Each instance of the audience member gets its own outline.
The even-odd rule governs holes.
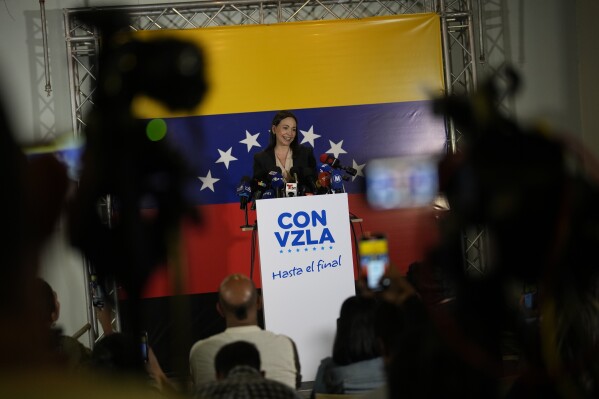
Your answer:
[[[60,305],[57,294],[52,288],[48,282],[38,277],[34,282],[37,293],[36,297],[37,301],[36,308],[39,313],[40,320],[45,322],[50,330],[50,345],[59,362],[65,365],[70,369],[76,369],[90,361],[91,354],[91,350],[74,338],[63,334],[61,328],[55,327],[60,315]],[[105,309],[98,312],[98,318],[105,334],[111,334],[113,330],[110,320],[110,309]]]
[[[39,294],[37,298],[36,311],[38,309],[40,318],[46,322],[48,330],[51,348],[55,352],[58,363],[64,364],[71,369],[75,369],[88,362],[91,356],[91,350],[76,339],[62,333],[62,329],[56,327],[56,323],[60,314],[60,302],[58,302],[58,296],[48,282],[38,277],[35,282],[36,288]]]
[[[92,352],[89,365],[91,370],[100,372],[109,377],[125,378],[139,376],[146,376],[153,382],[158,390],[165,391],[170,391],[175,390],[175,387],[163,371],[151,348],[147,344],[143,344],[141,339],[130,334],[117,332],[103,337],[96,343]],[[144,368],[146,374],[143,373]]]
[[[253,282],[247,277],[241,274],[232,274],[224,279],[219,288],[219,299],[217,305],[218,312],[226,319],[226,331],[196,342],[191,348],[189,358],[192,381],[197,386],[203,383],[215,380],[214,361],[217,352],[224,345],[235,341],[242,340],[250,342],[256,345],[261,355],[263,368],[266,373],[266,377],[283,383],[294,389],[298,388],[301,382],[300,366],[297,351],[294,343],[289,337],[276,334],[258,327],[258,311],[261,306],[261,302]]]
[[[354,394],[373,390],[385,384],[385,377],[380,345],[375,334],[375,314],[378,301],[372,297],[353,296],[346,299],[341,306],[340,315],[337,321],[336,333],[333,345],[332,356],[322,360],[316,375],[312,393],[312,398],[317,393]]]
[[[222,346],[217,353],[214,360],[214,367],[217,381],[203,384],[197,387],[194,398],[201,399],[225,399],[250,398],[273,399],[297,399],[301,398],[297,391],[282,383],[265,377],[261,367],[260,353],[254,344],[244,341],[237,341]]]

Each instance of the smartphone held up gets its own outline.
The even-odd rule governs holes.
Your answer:
[[[389,266],[388,243],[386,236],[382,234],[363,235],[359,243],[360,263],[361,273],[364,277],[368,288],[373,291],[379,291],[383,290],[382,279],[386,272]]]

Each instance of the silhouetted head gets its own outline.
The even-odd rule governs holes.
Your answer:
[[[60,305],[58,301],[56,292],[52,288],[47,281],[43,280],[42,278],[36,277],[34,281],[35,291],[36,309],[39,313],[41,321],[48,322],[50,326],[57,321],[60,313]]]
[[[215,361],[214,365],[217,379],[223,379],[227,377],[229,373],[234,367],[241,366],[248,366],[260,371],[261,365],[261,361],[259,352],[256,346],[250,342],[242,341],[235,341],[237,342],[230,343],[220,348],[215,357]]]

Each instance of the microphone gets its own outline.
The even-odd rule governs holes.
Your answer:
[[[262,198],[263,193],[267,188],[267,184],[260,180],[256,180],[255,178],[254,183],[254,192],[252,205],[250,209],[255,211],[256,207],[256,201]]]
[[[302,172],[302,168],[293,166],[290,170],[290,173],[293,177],[295,179],[296,187],[296,192],[295,196],[301,196],[305,194],[305,186],[303,183],[305,179],[303,174]]]
[[[238,196],[240,200],[240,209],[246,209],[248,201],[251,195],[252,191],[251,187],[249,183],[252,180],[247,176],[242,176],[240,183],[236,190]]]
[[[298,176],[302,177],[301,168],[295,166],[290,169],[289,174],[292,176],[296,183],[300,183],[300,180]]]
[[[331,172],[332,174],[333,169],[331,166],[323,162],[319,168],[319,172],[325,172],[330,174]]]
[[[285,184],[285,196],[288,197],[294,197],[298,195],[298,184],[295,182],[289,182]]]
[[[271,199],[276,197],[274,190],[271,188],[267,190],[262,194],[262,198],[260,199]]]
[[[269,171],[268,174],[268,179],[271,180],[272,180],[272,178],[278,174],[281,174],[282,176],[282,171],[280,167],[275,167]]]
[[[317,185],[319,188],[318,192],[322,194],[324,194],[329,193],[330,183],[330,173],[324,172],[320,172],[318,175]]]
[[[307,187],[306,186],[304,195],[312,195],[317,193],[317,190],[315,178],[315,170],[309,167],[305,167],[300,171],[304,172],[300,174],[300,176],[304,175],[303,179]]]
[[[255,179],[252,186],[254,191],[256,195],[257,194],[259,193],[261,195],[268,187],[267,183],[261,180]]]
[[[275,191],[277,199],[281,196],[281,192],[284,188],[285,182],[281,173],[281,169],[277,167],[277,168],[270,171],[269,174],[270,180],[270,184],[271,188]]]
[[[343,183],[343,179],[342,172],[337,169],[334,169],[331,176],[330,181],[331,190],[335,193],[341,193],[345,192],[344,186]]]
[[[357,170],[353,168],[349,167],[346,167],[342,166],[339,160],[331,155],[326,153],[320,155],[320,160],[322,163],[330,165],[332,168],[337,169],[341,169],[345,171],[352,176],[356,176],[357,172]]]

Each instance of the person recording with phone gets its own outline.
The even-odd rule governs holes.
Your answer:
[[[253,181],[268,183],[278,171],[286,182],[295,182],[310,187],[317,180],[316,163],[312,148],[299,144],[297,134],[298,120],[291,111],[283,110],[276,113],[272,121],[269,145],[264,150],[254,154],[253,168]]]

